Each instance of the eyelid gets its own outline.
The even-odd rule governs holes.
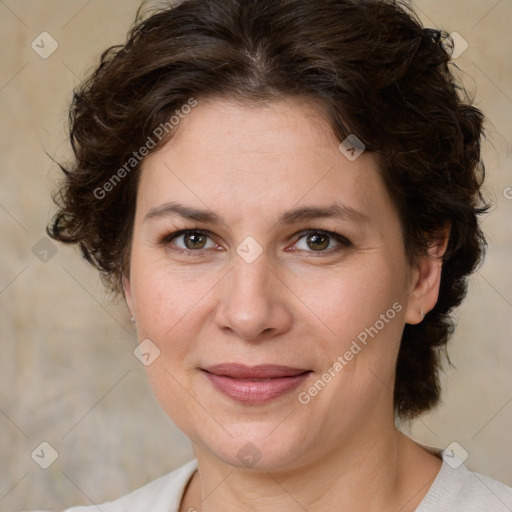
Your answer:
[[[158,239],[158,245],[165,246],[169,244],[176,238],[189,234],[196,234],[205,235],[218,245],[213,234],[209,230],[199,229],[200,228],[194,229],[190,228],[176,231],[166,234],[162,236]],[[188,255],[200,255],[204,253],[205,249],[193,250],[188,250],[175,246],[172,249],[178,252],[187,254]],[[214,250],[218,250],[218,247],[214,249]],[[211,248],[207,250],[212,250]]]
[[[353,245],[351,241],[345,237],[338,233],[326,230],[320,229],[308,229],[300,232],[296,234],[297,238],[293,245],[309,234],[323,234],[335,239],[338,243],[345,247],[350,247]],[[330,254],[339,250],[339,247],[335,247],[324,251],[305,251],[309,253],[321,255],[322,254]]]
[[[345,247],[349,247],[353,245],[352,242],[345,237],[338,233],[321,229],[316,229],[310,228],[296,233],[293,237],[297,237],[293,245],[309,234],[324,234],[333,238],[340,244]],[[189,228],[191,229],[185,229],[166,234],[159,239],[159,245],[169,245],[175,238],[192,233],[204,235],[208,237],[218,245],[213,234],[209,230]],[[204,253],[206,249],[191,250],[187,250],[174,246],[173,250],[190,255],[200,255]],[[340,249],[336,247],[323,251],[304,251],[313,254],[330,254]],[[213,250],[218,250],[218,246],[217,248]],[[212,250],[211,248],[207,250]]]
[[[213,239],[212,233],[207,230],[197,228],[196,230],[191,228],[189,229],[178,230],[164,235],[159,238],[159,242],[163,244],[168,243],[173,240],[173,239],[187,234],[196,233],[200,234],[205,235]]]

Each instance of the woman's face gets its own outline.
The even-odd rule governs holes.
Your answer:
[[[404,323],[417,317],[410,303],[417,273],[407,266],[399,219],[386,191],[373,155],[364,153],[352,162],[342,153],[320,108],[301,100],[286,100],[264,105],[243,105],[219,99],[201,101],[181,122],[173,139],[144,161],[139,185],[129,278],[125,282],[128,305],[136,319],[139,341],[145,340],[147,370],[154,393],[168,415],[192,441],[197,451],[235,465],[277,469],[312,463],[366,439],[376,439],[385,428],[393,428],[393,384],[396,358]]]

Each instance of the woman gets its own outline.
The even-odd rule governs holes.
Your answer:
[[[439,399],[439,354],[453,330],[449,313],[464,299],[467,278],[482,259],[485,242],[477,218],[488,209],[480,194],[484,168],[479,159],[483,115],[461,97],[448,67],[449,55],[438,31],[425,29],[397,2],[376,0],[186,0],[139,19],[125,45],[107,50],[96,72],[75,94],[71,112],[71,139],[76,159],[66,172],[57,215],[48,231],[56,240],[79,245],[85,258],[98,268],[108,286],[124,295],[141,341],[135,353],[145,365],[152,388],[163,409],[192,442],[196,460],[117,501],[98,506],[103,512],[124,511],[397,511],[511,511],[512,489],[466,469],[452,449],[443,459],[438,451],[419,446],[395,428],[395,419],[411,419],[435,406]],[[96,505],[72,510],[97,510]]]

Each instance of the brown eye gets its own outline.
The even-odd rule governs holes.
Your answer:
[[[350,241],[344,237],[336,233],[316,230],[308,230],[310,231],[303,232],[299,234],[299,239],[296,243],[293,250],[300,250],[308,252],[325,253],[329,253],[348,247],[352,245]]]
[[[320,233],[321,234],[309,234],[306,238],[306,242],[309,248],[315,251],[322,251],[328,248],[330,242],[330,238],[328,235]]]
[[[198,252],[208,249],[214,249],[216,245],[209,235],[205,232],[194,230],[185,230],[164,236],[160,241],[161,244],[166,246],[170,245],[183,252]]]
[[[186,248],[192,250],[199,249],[203,249],[205,246],[208,238],[206,235],[199,233],[192,233],[183,235],[184,244]]]

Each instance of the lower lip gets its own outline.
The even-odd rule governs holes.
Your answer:
[[[233,400],[247,404],[258,404],[265,403],[289,393],[296,388],[309,376],[311,372],[307,372],[296,376],[274,378],[267,380],[254,381],[246,380],[241,380],[225,376],[215,375],[211,373],[204,371],[204,373],[216,389]]]

